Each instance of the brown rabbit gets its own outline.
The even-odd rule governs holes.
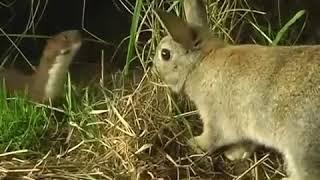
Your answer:
[[[224,153],[229,159],[235,159],[248,157],[257,145],[263,145],[274,148],[283,154],[287,164],[288,180],[320,180],[320,126],[320,46],[280,46],[272,47],[257,45],[229,45],[217,39],[211,35],[207,23],[205,7],[201,0],[184,0],[184,6],[187,22],[171,14],[158,10],[157,14],[170,35],[163,38],[158,45],[154,59],[154,68],[169,87],[176,92],[184,91],[198,108],[203,124],[203,131],[201,135],[191,139],[190,143],[195,149],[208,150],[215,150],[221,146],[234,145]]]
[[[0,80],[3,79],[5,80],[5,85],[6,89],[10,92],[22,91],[26,91],[27,95],[33,100],[39,102],[48,102],[49,100],[53,101],[61,95],[61,91],[63,87],[65,77],[68,71],[69,66],[75,55],[78,51],[82,43],[82,38],[80,32],[76,30],[70,30],[55,34],[52,38],[48,40],[43,52],[42,56],[40,60],[40,64],[37,68],[35,73],[31,75],[26,75],[12,69],[4,70],[0,71]]]

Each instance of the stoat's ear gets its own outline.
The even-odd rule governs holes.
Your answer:
[[[203,1],[204,0],[184,0],[184,10],[186,17],[187,22],[196,26],[204,27],[208,27],[208,23],[206,9],[205,5]]]
[[[174,15],[159,9],[156,12],[162,23],[162,24],[172,38],[177,42],[182,45],[185,49],[189,49],[193,48],[196,35],[196,33],[194,29],[186,22],[182,19]]]

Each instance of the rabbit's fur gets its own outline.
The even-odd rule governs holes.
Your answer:
[[[154,68],[169,87],[176,92],[184,91],[197,106],[203,123],[203,131],[200,136],[190,139],[190,143],[195,149],[214,150],[220,147],[234,144],[225,153],[228,158],[233,159],[244,158],[250,155],[255,146],[259,144],[274,148],[283,154],[285,158],[289,175],[287,179],[294,180],[320,180],[320,50],[320,46],[280,46],[270,47],[258,45],[228,45],[213,37],[209,32],[204,5],[201,0],[184,0],[184,5],[187,22],[171,14],[158,10],[157,13],[169,34],[160,41],[154,59]]]

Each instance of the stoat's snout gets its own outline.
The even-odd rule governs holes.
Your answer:
[[[71,60],[71,59],[67,57],[71,57],[72,58],[79,49],[82,43],[82,37],[80,31],[76,30],[68,30],[70,31],[65,31],[58,34],[57,34],[47,41],[47,44],[43,52],[43,57],[45,57],[49,60],[47,64],[52,64],[56,63],[56,60],[61,59],[65,61],[67,60]],[[57,57],[62,56],[59,58]]]
[[[82,43],[82,38],[81,33],[77,30],[69,30],[71,31],[66,31],[61,33],[60,35],[56,37],[58,41],[61,41],[62,43],[66,43],[65,47],[63,47],[63,44],[60,51],[60,55],[68,55],[73,52],[78,50],[80,47]],[[61,40],[58,39],[61,38]]]

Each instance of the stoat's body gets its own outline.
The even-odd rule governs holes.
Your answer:
[[[46,102],[49,100],[53,101],[56,98],[61,95],[61,91],[63,87],[64,81],[70,64],[75,55],[80,48],[82,41],[81,35],[79,31],[73,30],[62,32],[54,36],[48,40],[46,46],[43,51],[39,66],[36,70],[36,72],[29,76],[25,75],[13,70],[6,70],[0,73],[0,78],[5,79],[5,87],[9,92],[20,91],[24,90],[31,99],[38,102]]]
[[[0,83],[1,83],[0,88],[5,82],[5,88],[6,86],[7,91],[11,92],[16,91],[22,91],[26,88],[29,81],[31,81],[31,76],[29,76],[25,75],[18,71],[14,69],[10,69],[4,70],[6,69],[0,69]],[[5,81],[1,81],[3,79],[5,79]]]

